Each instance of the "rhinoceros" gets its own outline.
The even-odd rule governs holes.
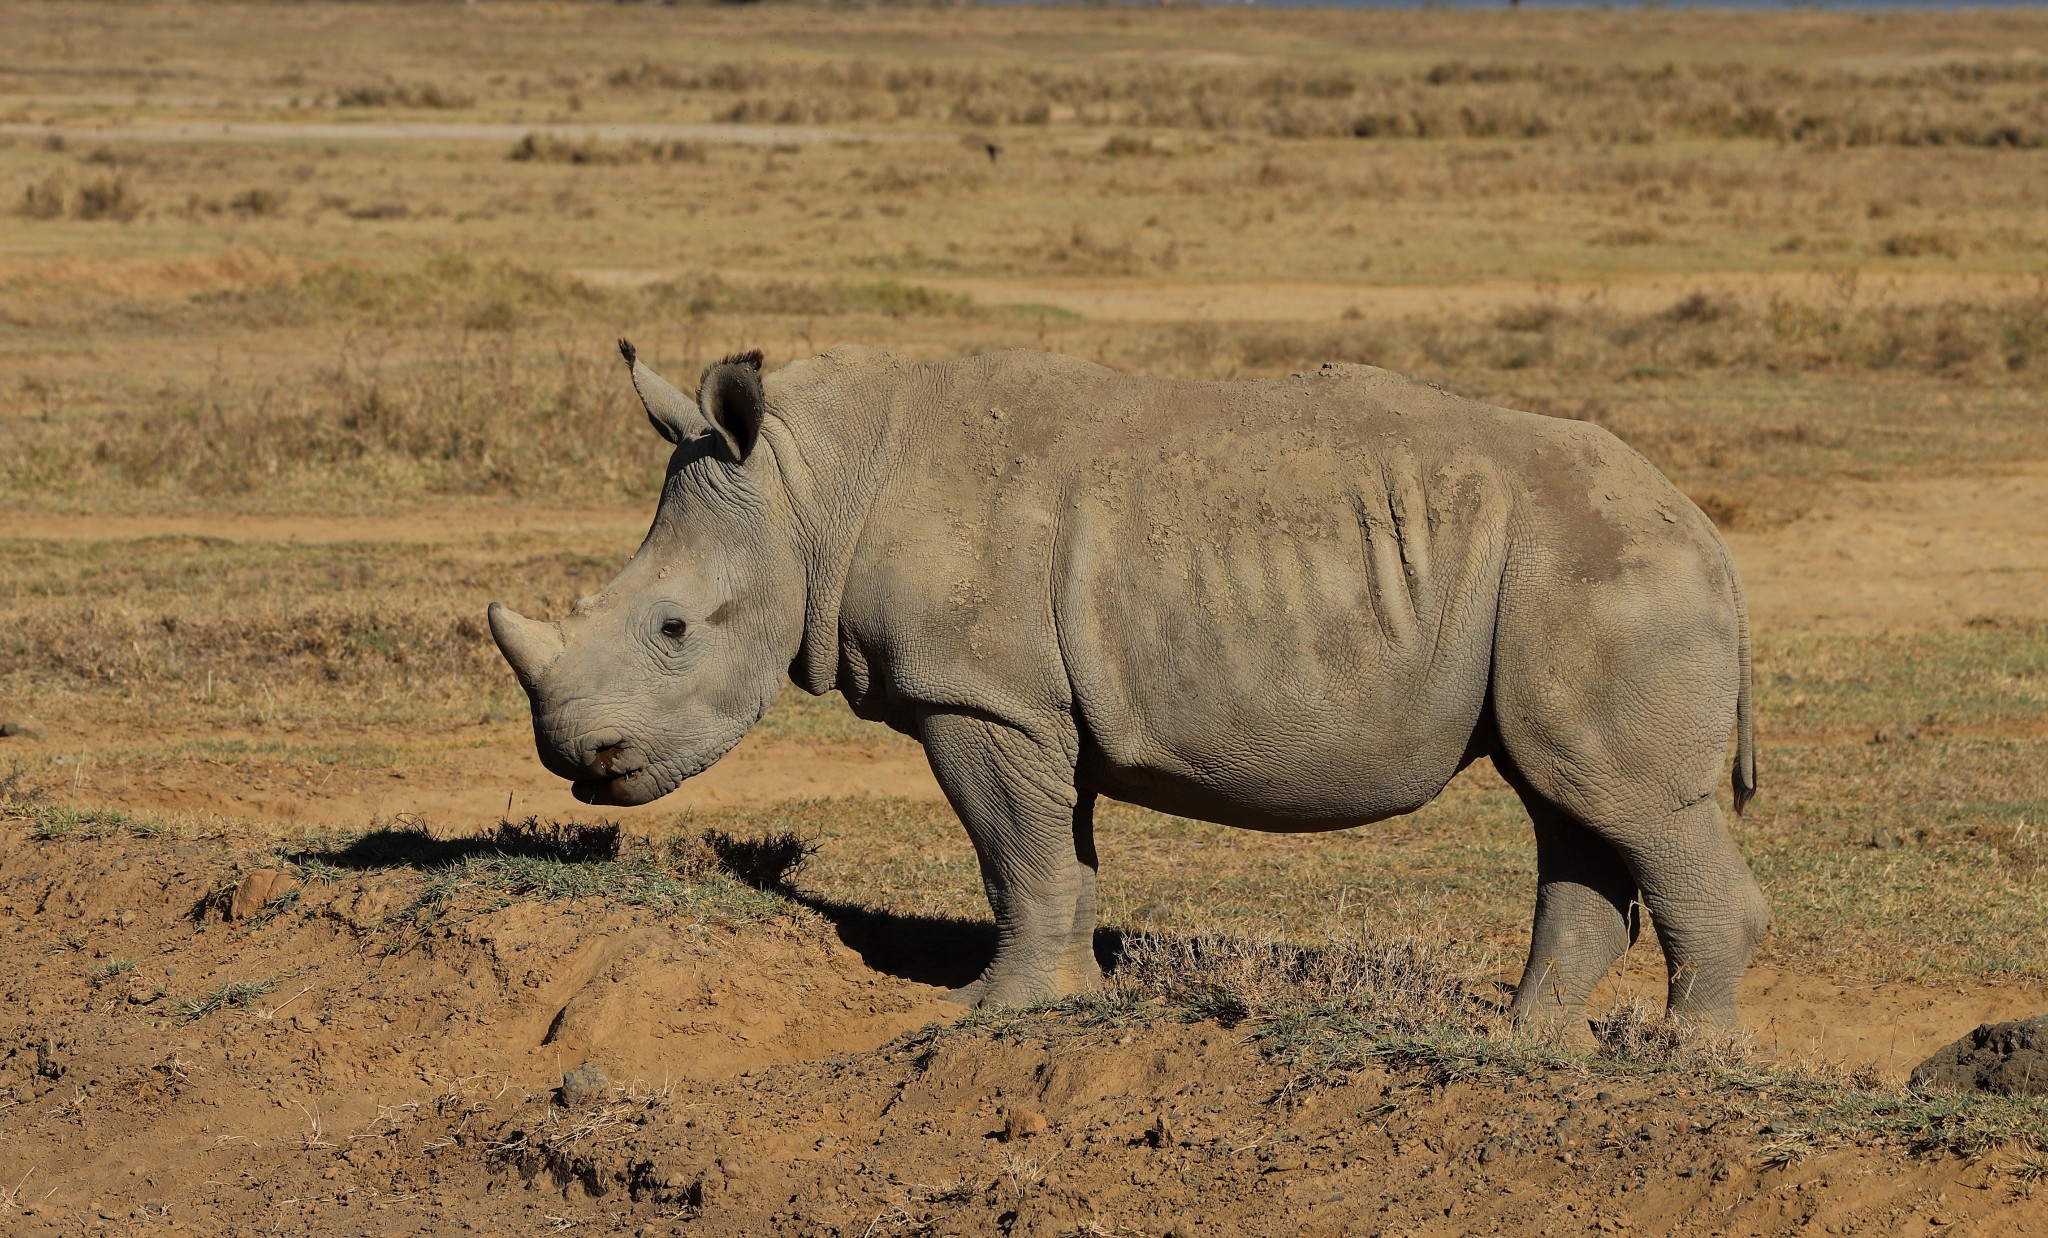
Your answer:
[[[1475,759],[1490,758],[1532,817],[1538,872],[1532,943],[1510,1010],[1522,1024],[1583,1035],[1588,995],[1633,938],[1639,897],[1667,954],[1669,1011],[1698,1024],[1737,1026],[1737,990],[1769,911],[1715,798],[1734,725],[1733,802],[1738,812],[1755,788],[1747,611],[1731,556],[1708,518],[1643,458],[1598,426],[1479,404],[1373,366],[1343,365],[1269,381],[1195,382],[1132,376],[1071,357],[1015,350],[927,365],[870,347],[843,347],[763,373],[760,353],[729,357],[704,371],[694,402],[619,345],[650,422],[672,448],[652,528],[618,577],[556,624],[489,607],[493,636],[529,696],[539,758],[589,804],[636,805],[660,798],[731,750],[790,682],[915,738],[975,847],[998,932],[993,958],[961,1000],[1023,1004],[1097,986],[1097,797],[1238,827],[1291,832],[1338,830],[1416,811]]]

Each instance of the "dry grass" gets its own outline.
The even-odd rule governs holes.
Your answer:
[[[1391,1030],[1411,1030],[1466,1016],[1468,984],[1442,946],[1416,935],[1348,939],[1314,946],[1292,945],[1269,937],[1185,936],[1139,933],[1123,936],[1105,992],[1113,1000],[1162,1002],[1191,1016],[1211,1019],[1232,1028],[1257,1012],[1269,1012],[1296,1004],[1340,1004],[1369,1014],[1376,1024]]]
[[[1059,67],[1012,65],[895,65],[871,60],[722,62],[688,69],[643,62],[607,73],[603,85],[617,91],[661,94],[722,122],[780,124],[961,123],[985,127],[1067,125],[1253,133],[1280,138],[1455,140],[1512,138],[1633,143],[1703,139],[1804,143],[1826,149],[1871,145],[2036,148],[2048,143],[2048,116],[2039,91],[2048,74],[2036,61],[1990,57],[1884,70],[1790,69],[1734,62],[1655,66],[1449,60],[1408,71],[1131,62]]]
[[[895,280],[805,282],[698,276],[614,289],[503,262],[440,257],[408,271],[336,264],[286,282],[202,295],[147,315],[169,333],[207,336],[253,323],[350,330],[330,351],[280,373],[214,372],[156,386],[142,411],[86,408],[1,423],[0,498],[165,508],[197,501],[329,507],[364,501],[477,495],[573,502],[634,500],[647,489],[652,449],[606,341],[638,326],[679,339],[682,375],[739,333],[734,322],[764,324],[751,337],[911,336],[913,351],[942,354],[1001,341],[1029,311],[992,314],[960,294]],[[1681,481],[1723,523],[1782,518],[1831,477],[1964,464],[2048,449],[2032,410],[2048,353],[2048,302],[2040,295],[1908,305],[1848,288],[1832,300],[1744,299],[1695,291],[1648,311],[1545,299],[1514,304],[1488,315],[1361,317],[1326,326],[1150,325],[1103,328],[1094,355],[1126,369],[1207,379],[1282,374],[1333,361],[1365,362],[1430,376],[1477,397],[1606,424]],[[1975,417],[1930,418],[1924,402],[1951,403],[1959,390],[1978,408]],[[23,380],[23,396],[62,395],[37,380]],[[1809,395],[1791,376],[1828,385]],[[1094,242],[1078,231],[1060,252]]]

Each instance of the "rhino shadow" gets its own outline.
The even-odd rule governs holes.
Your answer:
[[[830,921],[841,943],[859,955],[866,966],[878,972],[911,982],[951,989],[961,988],[977,980],[996,949],[996,926],[989,920],[899,912],[824,898],[785,888],[779,892]],[[1124,932],[1111,928],[1098,928],[1093,939],[1096,956],[1105,972],[1113,970],[1122,953]]]
[[[826,918],[841,943],[855,952],[870,969],[904,980],[953,990],[976,981],[996,948],[996,926],[989,920],[901,912],[809,894],[779,878],[790,865],[741,863],[743,856],[723,854],[765,844],[747,840],[726,840],[720,867],[734,878],[779,895]],[[334,844],[309,846],[280,856],[291,864],[313,863],[364,873],[404,868],[430,872],[481,857],[512,856],[568,863],[603,863],[621,858],[622,842],[618,826],[545,822],[531,818],[520,822],[502,822],[490,833],[438,838],[421,825],[407,822],[375,829]],[[1123,931],[1099,927],[1093,940],[1097,959],[1106,972],[1114,969],[1123,949]]]
[[[282,859],[295,864],[315,863],[353,871],[370,872],[406,867],[427,872],[483,856],[509,856],[572,863],[600,863],[618,859],[621,852],[620,830],[616,824],[589,825],[549,822],[531,818],[518,822],[504,821],[489,833],[445,838],[433,836],[424,826],[409,822],[373,829],[334,845],[315,845],[281,855]]]

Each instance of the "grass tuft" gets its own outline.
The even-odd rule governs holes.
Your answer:
[[[183,1003],[179,1010],[180,1022],[191,1023],[230,1006],[245,1009],[253,1005],[256,999],[277,989],[279,981],[272,979],[255,981],[225,981],[204,997]]]

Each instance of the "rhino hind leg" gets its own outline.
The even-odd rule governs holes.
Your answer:
[[[1770,923],[1766,901],[1710,793],[1677,807],[1650,808],[1647,793],[1618,800],[1610,788],[1629,782],[1612,764],[1613,779],[1579,805],[1566,790],[1556,812],[1572,826],[1564,831],[1531,808],[1538,821],[1539,874],[1544,874],[1547,827],[1559,881],[1541,876],[1529,971],[1515,997],[1516,1013],[1529,1019],[1541,1010],[1552,1026],[1582,1010],[1586,995],[1628,943],[1626,884],[1639,890],[1666,958],[1668,1014],[1680,1021],[1721,1032],[1740,1032],[1737,995],[1753,951]],[[1540,957],[1570,960],[1552,980],[1540,975]]]
[[[1738,991],[1754,950],[1769,925],[1769,909],[1750,869],[1727,830],[1718,802],[1708,797],[1673,811],[1666,820],[1628,831],[1625,845],[1665,954],[1669,981],[1667,1007],[1672,1017],[1697,1026],[1730,1034],[1742,1030],[1737,1010]]]
[[[1093,835],[1094,794],[1076,788],[1072,761],[1017,730],[980,716],[946,712],[926,716],[921,735],[935,776],[974,844],[997,929],[996,953],[978,980],[951,994],[955,999],[981,1005],[1026,1005],[1101,986],[1102,975],[1094,951],[1097,864]]]
[[[1639,891],[1666,957],[1669,1014],[1683,1021],[1720,1030],[1738,1029],[1737,990],[1770,917],[1761,891],[1726,826],[1715,794],[1727,770],[1727,735],[1736,704],[1736,631],[1731,607],[1675,587],[1659,598],[1649,632],[1643,607],[1620,592],[1599,590],[1525,601],[1526,621],[1503,625],[1497,645],[1492,718],[1499,738],[1497,762],[1532,806],[1547,805],[1580,829],[1574,855],[1558,861],[1568,869],[1608,873],[1579,894],[1559,885],[1556,900],[1540,898],[1532,963],[1549,929],[1544,902],[1557,901],[1556,928],[1576,927],[1603,943],[1617,941],[1621,878],[1608,856],[1618,856]],[[1572,980],[1589,990],[1599,975],[1585,975],[1608,946],[1583,945],[1555,991],[1581,1001]],[[1544,820],[1538,813],[1539,863],[1542,867]]]
[[[1524,787],[1519,789],[1535,828],[1538,877],[1536,905],[1529,954],[1509,1011],[1517,1026],[1542,1037],[1559,1039],[1580,1047],[1589,1047],[1592,1039],[1586,1016],[1586,1002],[1602,977],[1635,940],[1641,924],[1634,911],[1638,882],[1619,853],[1586,827]]]

